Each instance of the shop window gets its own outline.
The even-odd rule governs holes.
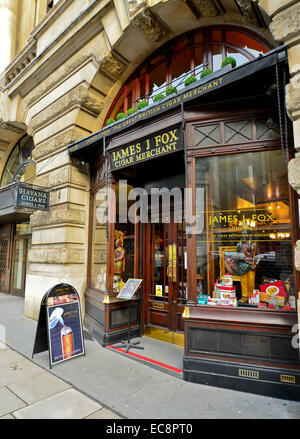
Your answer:
[[[119,292],[129,278],[134,278],[134,231],[135,233],[133,221],[124,221],[124,217],[130,217],[135,214],[129,209],[135,201],[130,201],[130,192],[133,188],[133,187],[123,182],[117,182],[116,189],[116,207],[117,205],[115,231],[114,236],[115,240],[114,257],[114,266],[113,289],[115,293]]]
[[[254,300],[252,296],[254,291],[259,294],[261,305],[281,309],[288,302],[293,303],[295,295],[293,277],[293,251],[291,237],[290,207],[287,174],[287,169],[283,162],[280,149],[269,151],[200,158],[196,159],[196,185],[197,193],[196,211],[198,222],[196,241],[197,279],[197,293],[207,293],[217,305],[221,299],[222,283],[226,285],[227,279],[233,283],[232,296],[234,306],[242,306]]]
[[[107,195],[105,185],[95,193],[94,198],[93,221],[92,243],[91,262],[91,275],[90,286],[106,292],[106,279],[107,257],[107,223],[106,219],[107,211],[107,202],[106,204]]]

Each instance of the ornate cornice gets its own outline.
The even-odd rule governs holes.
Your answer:
[[[31,40],[13,61],[6,69],[4,72],[4,76],[2,77],[2,81],[5,88],[9,84],[35,59],[36,55],[36,47],[37,43],[33,40]]]

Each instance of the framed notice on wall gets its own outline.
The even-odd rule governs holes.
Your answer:
[[[120,298],[130,300],[133,296],[136,291],[140,285],[142,281],[142,279],[139,279],[129,278],[120,292],[117,297],[118,298]]]

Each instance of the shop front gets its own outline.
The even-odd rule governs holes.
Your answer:
[[[90,163],[92,176],[88,285],[85,295],[85,325],[104,347],[126,338],[128,323],[128,302],[119,300],[117,294],[129,278],[143,279],[131,306],[131,336],[143,336],[152,326],[184,336],[183,375],[185,380],[299,400],[299,351],[295,343],[297,319],[296,305],[299,288],[299,274],[295,269],[293,247],[298,235],[297,197],[288,183],[287,162],[293,155],[292,135],[285,114],[282,90],[286,63],[285,48],[281,47],[235,69],[219,70],[169,97],[115,123],[68,147],[70,156]]]

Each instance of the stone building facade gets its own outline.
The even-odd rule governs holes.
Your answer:
[[[32,156],[36,164],[36,175],[33,184],[50,190],[50,206],[48,211],[37,210],[30,217],[32,240],[26,276],[24,315],[37,320],[43,294],[52,286],[61,282],[71,283],[83,297],[87,284],[91,176],[88,164],[67,154],[69,145],[102,129],[110,108],[122,86],[139,65],[152,53],[179,35],[203,27],[218,25],[238,26],[253,32],[275,47],[283,42],[287,47],[290,75],[286,88],[286,104],[289,117],[293,124],[295,156],[289,163],[289,183],[300,196],[300,1],[288,0],[65,0],[50,1],[0,0],[0,26],[4,35],[1,42],[0,111],[0,177],[4,171],[7,161],[17,142],[26,134],[32,137],[34,145]],[[296,268],[300,272],[300,239],[296,242],[294,263]]]

